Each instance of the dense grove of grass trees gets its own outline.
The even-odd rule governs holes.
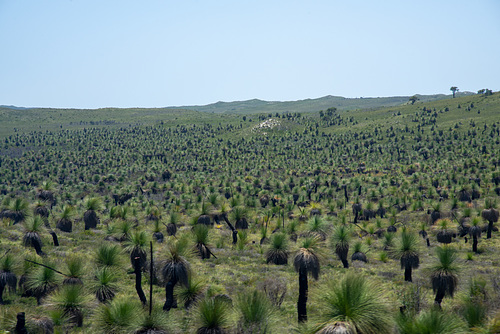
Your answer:
[[[287,333],[295,330],[305,333],[497,333],[500,329],[500,288],[498,210],[500,191],[500,96],[481,94],[428,103],[414,102],[400,108],[363,111],[338,111],[334,108],[309,114],[249,115],[205,122],[191,116],[149,125],[119,125],[25,132],[20,128],[0,140],[0,330],[40,333]]]

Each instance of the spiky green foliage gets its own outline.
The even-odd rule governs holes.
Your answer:
[[[166,263],[162,269],[162,273],[165,280],[173,280],[179,283],[184,286],[189,286],[189,278],[191,269],[189,263],[185,257],[190,254],[188,248],[189,246],[187,238],[182,238],[178,240],[171,242],[167,245],[168,250]]]
[[[104,209],[104,205],[101,198],[99,197],[86,197],[84,200],[84,206],[86,210],[98,211]]]
[[[85,292],[84,288],[80,285],[63,285],[60,289],[50,296],[49,300],[49,304],[53,307],[62,311],[64,315],[68,317],[70,321],[74,322],[77,327],[81,327],[83,323],[83,309],[88,306],[88,305],[91,300],[90,296]]]
[[[188,283],[186,286],[182,286],[178,294],[179,297],[184,304],[184,308],[187,309],[191,308],[191,306],[199,300],[203,293],[206,288],[206,283],[201,279],[197,278],[193,278],[191,274],[188,277]]]
[[[121,334],[130,333],[138,317],[140,310],[140,306],[133,300],[128,297],[123,297],[124,296],[115,299],[109,303],[100,305],[96,313],[93,318],[99,333],[104,333]]]
[[[71,205],[64,205],[61,212],[58,215],[60,219],[70,219],[74,217],[75,212],[75,208]]]
[[[176,326],[173,320],[167,313],[163,312],[160,308],[155,307],[150,315],[146,310],[142,310],[134,322],[130,332],[137,334],[167,334],[173,332],[169,329]]]
[[[256,290],[252,291],[249,291],[239,296],[239,297],[236,303],[236,309],[239,315],[238,324],[238,332],[248,334],[259,333],[259,334],[272,333],[273,308],[269,300],[266,295]]]
[[[81,279],[84,274],[85,270],[84,261],[81,257],[74,255],[67,257],[65,261],[66,269],[65,273],[68,275],[63,282],[65,284],[83,284]]]
[[[270,243],[269,247],[266,253],[266,259],[267,263],[272,263],[278,265],[284,265],[288,263],[288,250],[287,235],[283,233],[276,233],[271,236]]]
[[[375,284],[363,276],[354,273],[350,273],[339,279],[331,280],[327,282],[325,288],[321,289],[318,308],[320,312],[316,321],[320,328],[319,333],[335,333],[329,329],[332,329],[338,324],[343,324],[346,330],[345,333],[389,333],[393,327],[393,320],[390,313],[389,302],[379,284]]]
[[[444,312],[434,307],[421,312],[415,316],[412,315],[400,314],[397,319],[398,334],[459,334],[468,332],[464,324],[455,314],[448,312]]]
[[[120,257],[121,255],[121,250],[119,246],[108,243],[104,243],[97,247],[95,254],[95,261],[98,266],[105,266],[109,267],[116,266],[120,265],[121,261]]]
[[[199,334],[212,334],[221,333],[230,325],[230,306],[227,301],[221,298],[207,297],[199,301],[196,313],[196,318],[198,326],[196,333]]]
[[[12,219],[14,222],[16,224],[23,221],[28,217],[29,217],[29,204],[25,199],[21,198],[17,198],[12,201],[8,202],[8,209],[6,217]]]
[[[109,267],[103,267],[96,270],[95,275],[93,279],[90,284],[90,291],[94,293],[98,301],[102,303],[112,300],[118,290],[118,282],[117,277],[113,269]]]
[[[51,292],[59,285],[60,278],[56,272],[48,268],[44,267],[38,267],[29,277],[26,286],[28,290],[24,292],[29,295],[33,295],[37,299],[37,303],[40,305],[43,298],[47,296]],[[48,265],[49,267],[53,267],[53,263],[45,262],[44,264]]]
[[[17,277],[14,272],[15,266],[15,259],[14,255],[8,253],[3,255],[0,259],[0,304],[4,303],[3,299],[3,295],[4,289],[8,287],[11,292],[15,292],[17,284]]]
[[[43,255],[42,248],[42,241],[39,234],[41,231],[44,224],[43,218],[39,216],[35,216],[33,217],[29,217],[25,222],[25,233],[23,237],[23,244],[28,247],[34,247],[38,255]]]
[[[335,252],[339,259],[342,261],[344,268],[348,268],[348,263],[347,259],[349,248],[349,242],[351,238],[351,230],[347,225],[343,224],[338,224],[334,229],[331,236],[330,243],[334,249]]]
[[[327,233],[328,224],[318,215],[314,215],[309,221],[308,226],[308,231],[312,234],[317,236],[323,240],[325,240]]]
[[[143,269],[145,265],[147,258],[146,251],[146,247],[150,239],[148,234],[144,231],[136,231],[130,235],[130,239],[125,242],[125,250],[130,253],[130,257],[131,265],[134,266],[134,262],[137,257],[138,259],[140,268]]]

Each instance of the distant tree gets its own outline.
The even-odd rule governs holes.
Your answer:
[[[485,93],[485,89],[481,89],[477,91],[477,94],[484,94]]]
[[[455,98],[455,93],[460,90],[457,88],[459,87],[453,86],[449,89],[451,90],[453,94],[453,98]]]
[[[418,99],[419,98],[415,95],[414,95],[409,98],[409,102],[411,102],[412,106]]]

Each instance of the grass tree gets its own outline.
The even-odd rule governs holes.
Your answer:
[[[74,216],[75,208],[71,205],[66,204],[63,208],[61,213],[58,215],[59,217],[56,224],[56,228],[64,232],[70,233],[73,229],[73,224],[72,219]]]
[[[453,234],[449,227],[451,223],[451,221],[447,219],[442,219],[438,221],[439,227],[439,229],[436,235],[437,239],[437,241],[444,244],[448,244],[452,242]]]
[[[92,320],[99,333],[126,333],[131,332],[131,328],[136,320],[137,322],[138,314],[140,311],[140,306],[128,297],[121,297],[117,298],[110,302],[102,305],[97,308]]]
[[[283,233],[274,233],[271,237],[270,244],[268,249],[266,253],[266,261],[268,264],[271,263],[278,265],[284,265],[288,264],[287,234]]]
[[[9,288],[10,291],[15,292],[17,284],[17,277],[14,272],[15,264],[15,259],[12,254],[6,253],[0,260],[0,305],[4,304],[3,295],[5,288]]]
[[[44,255],[42,248],[42,241],[40,235],[40,233],[44,224],[43,218],[39,216],[34,216],[26,220],[24,224],[25,226],[25,233],[23,237],[23,245],[33,247],[38,255]]]
[[[46,219],[48,218],[50,213],[48,209],[45,205],[46,204],[44,201],[38,200],[34,203],[34,207],[33,212],[35,215],[38,215]]]
[[[453,296],[458,284],[458,279],[457,274],[458,268],[456,264],[457,255],[454,249],[447,246],[436,248],[437,261],[431,268],[431,281],[434,293],[436,293],[435,300],[435,304],[440,307],[442,301],[445,296],[453,297]]]
[[[181,300],[184,304],[184,308],[187,310],[191,308],[202,296],[206,288],[206,285],[203,280],[197,278],[193,278],[193,274],[188,277],[188,285],[181,287],[178,295]]]
[[[137,319],[132,323],[132,327],[130,332],[137,334],[167,334],[173,332],[170,330],[172,327],[173,319],[169,318],[168,314],[160,310],[162,309],[154,308],[151,313],[147,312],[143,309],[139,312]]]
[[[195,244],[195,248],[201,259],[209,259],[213,255],[209,248],[209,230],[208,226],[204,225],[195,225],[192,230]]]
[[[71,255],[65,259],[65,263],[67,275],[64,279],[63,282],[64,285],[74,285],[76,284],[83,285],[82,277],[85,271],[83,259],[75,255]]]
[[[246,217],[247,213],[247,211],[244,207],[238,206],[234,207],[231,213],[232,218],[235,223],[235,229],[238,230],[244,229],[248,229],[248,222]]]
[[[64,316],[65,316],[78,327],[82,327],[84,315],[83,310],[91,300],[82,285],[64,285],[49,297],[49,304],[57,309],[62,311]]]
[[[146,247],[148,244],[148,234],[144,231],[136,231],[132,233],[129,240],[125,242],[125,250],[130,253],[130,258],[131,264],[135,269],[136,259],[138,257],[138,263],[140,271],[145,269],[147,258]]]
[[[162,274],[166,282],[165,290],[166,292],[166,300],[163,307],[164,310],[168,311],[173,307],[177,305],[174,294],[174,288],[177,283],[186,287],[189,285],[189,277],[191,272],[190,265],[186,258],[188,251],[187,239],[182,238],[174,242],[168,243],[168,253],[166,262],[162,270]]]
[[[202,202],[200,215],[198,216],[197,220],[197,224],[206,225],[213,225],[213,222],[209,215],[210,209],[210,204],[205,202]]]
[[[308,237],[303,240],[299,249],[294,256],[294,265],[295,271],[299,273],[299,295],[297,304],[298,320],[299,323],[307,321],[307,310],[308,288],[308,276],[311,275],[316,280],[318,279],[320,271],[320,262],[318,252],[318,241],[316,238]]]
[[[350,228],[344,224],[339,224],[333,231],[331,237],[330,242],[335,251],[336,254],[342,263],[344,268],[349,268],[348,259],[349,243],[351,236],[350,232],[351,232]]]
[[[485,202],[486,210],[485,208],[482,212],[482,217],[486,220],[488,221],[487,238],[488,239],[492,238],[491,237],[492,232],[493,228],[493,223],[498,222],[499,216],[499,212],[496,208],[496,203],[489,199],[488,198]]]
[[[236,308],[239,320],[238,319],[237,329],[238,333],[251,334],[261,334],[272,333],[271,323],[273,316],[273,308],[269,300],[265,294],[256,290],[245,293],[239,296],[236,304]]]
[[[417,235],[413,233],[406,229],[403,229],[399,238],[395,249],[394,250],[396,256],[400,259],[401,269],[404,269],[404,279],[408,282],[412,282],[412,270],[418,268],[420,263],[418,248],[418,239]]]
[[[223,334],[230,324],[230,304],[225,300],[221,298],[211,297],[207,296],[198,303],[198,307],[196,313],[198,327],[195,334]]]
[[[15,225],[16,224],[22,222],[30,215],[29,209],[29,203],[25,199],[21,198],[17,198],[11,201],[10,198],[7,198],[5,204],[7,208],[1,212],[0,218],[4,218],[11,219]]]
[[[310,219],[307,227],[310,234],[319,238],[323,241],[326,239],[327,231],[327,226],[326,222],[322,219],[321,219],[320,215],[314,214]]]
[[[94,262],[100,267],[113,267],[121,265],[121,252],[120,246],[108,243],[104,243],[99,245],[95,253]]]
[[[317,333],[327,334],[334,333],[390,333],[394,325],[392,316],[390,312],[389,302],[379,284],[375,284],[359,274],[350,273],[339,279],[331,280],[326,283],[326,288],[321,290],[321,293],[318,307],[320,311],[317,317]]]
[[[100,220],[97,215],[97,211],[102,210],[104,207],[103,203],[100,197],[88,197],[84,199],[84,206],[86,210],[83,217],[84,222],[85,226],[85,231],[92,228],[96,228]]]
[[[469,332],[463,322],[456,314],[439,310],[439,308],[432,307],[427,310],[421,311],[418,315],[404,313],[399,315],[396,320],[397,326],[397,333],[402,334],[464,334]]]
[[[474,253],[478,253],[478,247],[477,249],[478,244],[478,240],[481,236],[481,228],[480,223],[481,221],[479,217],[475,217],[471,220],[468,232],[473,241],[472,244],[472,250]]]
[[[96,270],[95,275],[93,279],[90,284],[90,289],[95,295],[97,300],[102,303],[113,300],[118,289],[117,277],[114,270],[108,267],[101,267]]]
[[[39,267],[32,273],[28,277],[26,285],[27,288],[24,295],[35,296],[38,305],[41,305],[42,299],[46,297],[50,293],[58,287],[59,282],[59,278],[54,270],[47,267]],[[51,266],[51,263],[45,263]]]
[[[365,248],[361,240],[359,240],[355,242],[353,246],[353,253],[351,257],[351,261],[360,261],[365,263],[369,262],[368,261],[365,250],[364,248]]]

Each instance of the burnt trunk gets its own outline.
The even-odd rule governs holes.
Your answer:
[[[177,284],[177,280],[178,279],[174,278],[166,283],[165,289],[166,293],[166,299],[165,303],[162,309],[168,311],[172,308],[176,306],[175,296],[174,295],[174,289],[176,282]]]
[[[493,221],[489,221],[488,225],[487,234],[487,239],[490,239],[491,237],[493,226]]]
[[[17,321],[14,333],[19,334],[27,334],[28,332],[25,326],[26,325],[25,316],[25,312],[19,312],[17,315]]]
[[[140,257],[135,257],[134,260],[134,265],[135,283],[135,287],[140,300],[143,305],[146,305],[147,302],[146,297],[142,288],[142,280],[141,265],[141,261]]]
[[[473,236],[473,242],[472,249],[474,253],[478,253],[477,247],[478,245],[478,240],[477,236]]]
[[[37,255],[41,256],[45,255],[42,250],[42,247],[40,243],[38,242],[33,242],[33,247],[34,247],[37,254]]]
[[[55,232],[53,231],[51,231],[49,232],[53,239],[54,246],[57,246],[55,247],[59,246],[58,238]]]
[[[441,307],[441,303],[445,295],[445,289],[440,287],[440,288],[437,289],[437,291],[435,299],[435,304],[439,306],[440,309]]]
[[[307,306],[308,290],[308,286],[307,271],[305,268],[301,268],[299,272],[299,295],[297,304],[298,318],[298,323],[307,322]]]
[[[96,228],[98,223],[99,223],[99,219],[97,216],[96,212],[93,210],[89,210],[84,213],[84,218],[85,230],[92,229]]]
[[[412,267],[410,266],[406,266],[408,267],[405,267],[404,275],[405,281],[410,282],[412,282]]]
[[[343,265],[344,268],[349,268],[348,260],[344,258],[342,258],[341,261]]]
[[[0,284],[0,305],[4,305],[3,297],[3,293],[5,286],[1,281]]]

